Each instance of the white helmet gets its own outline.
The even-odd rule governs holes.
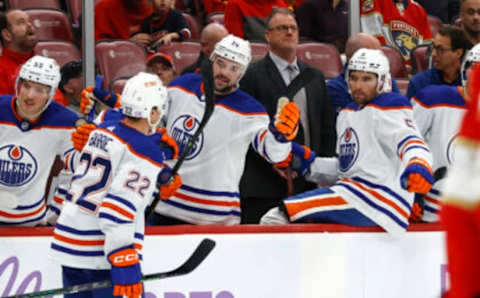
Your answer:
[[[252,58],[251,54],[251,50],[250,43],[243,39],[230,34],[223,38],[223,39],[216,43],[213,51],[211,54],[210,59],[212,62],[217,55],[224,58],[238,63],[243,66],[243,70],[242,77]]]
[[[18,89],[18,84],[20,80],[29,81],[42,84],[50,87],[49,99],[46,104],[42,111],[47,108],[56,92],[56,90],[61,79],[60,68],[56,61],[53,59],[37,55],[32,57],[23,64],[20,69],[18,77],[17,76],[15,87]],[[18,95],[18,90],[15,91]]]
[[[141,72],[136,75],[127,81],[121,96],[121,101],[123,114],[135,118],[146,118],[151,128],[155,127],[159,124],[160,119],[155,123],[151,123],[151,110],[156,107],[161,116],[160,118],[165,117],[167,108],[167,91],[166,89],[157,75]]]
[[[390,68],[388,59],[381,50],[377,50],[361,48],[355,52],[349,61],[346,76],[347,82],[348,80],[350,71],[359,71],[373,73],[377,75],[377,91],[379,94],[382,93],[391,92],[392,88],[392,81],[390,72]]]
[[[474,62],[479,62],[480,60],[480,44],[477,44],[474,46],[468,51],[463,60],[461,68],[461,75],[462,85],[465,90],[466,85],[466,81],[467,79],[466,75],[468,68],[470,68]]]

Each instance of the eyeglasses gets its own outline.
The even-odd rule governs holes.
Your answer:
[[[299,28],[295,25],[279,25],[274,27],[268,28],[268,30],[273,31],[288,32],[289,28],[292,32],[296,32],[298,29]]]
[[[430,47],[431,51],[435,50],[439,55],[441,55],[445,52],[447,51],[451,51],[454,49],[450,48],[443,48],[442,46],[438,45],[437,46],[432,44],[431,46],[430,44]]]

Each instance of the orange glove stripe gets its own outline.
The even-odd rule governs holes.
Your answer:
[[[291,152],[287,157],[287,158],[280,162],[274,164],[274,167],[282,169],[289,168],[293,155]]]
[[[139,258],[137,253],[135,249],[131,248],[129,248],[114,253],[109,256],[109,261],[115,266],[121,267],[125,267],[137,264],[139,262]]]
[[[175,175],[173,178],[173,181],[168,184],[160,186],[160,198],[163,200],[167,199],[173,195],[175,194],[175,193],[182,184],[182,181],[180,176],[179,175]]]

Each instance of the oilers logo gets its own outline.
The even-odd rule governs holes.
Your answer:
[[[8,186],[14,186],[16,187],[21,186],[29,182],[36,174],[38,167],[37,162],[31,153],[24,147],[11,144],[0,148],[0,184]]]
[[[354,129],[350,127],[347,127],[342,135],[341,135],[339,143],[339,158],[340,170],[344,172],[350,169],[355,162],[358,156],[359,150],[359,140],[357,135]]]
[[[184,114],[175,119],[170,129],[170,133],[172,137],[176,140],[179,147],[180,154],[181,153],[198,128],[200,123],[198,119],[191,115]],[[203,143],[204,137],[202,132],[190,150],[185,159],[190,160],[197,156],[203,147]]]
[[[450,165],[454,162],[454,157],[456,145],[455,139],[456,141],[456,135],[454,135],[450,140],[448,143],[446,153],[447,160]]]

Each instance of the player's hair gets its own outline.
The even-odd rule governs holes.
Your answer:
[[[286,8],[280,7],[273,7],[272,11],[266,20],[266,28],[264,29],[268,30],[269,29],[271,20],[275,15],[280,14],[289,15],[293,17],[295,20],[295,14],[290,10]]]
[[[64,87],[64,85],[68,83],[70,79],[77,78],[81,76],[82,76],[83,70],[82,65],[82,61],[80,60],[74,60],[65,64],[60,70],[61,75],[61,79],[58,87],[63,93],[65,92]]]
[[[7,16],[11,11],[18,10],[18,9],[11,8],[13,9],[9,9],[3,12],[0,12],[0,41],[3,46],[5,42],[1,33],[3,30],[4,29],[8,29],[9,25],[7,18]]]
[[[461,28],[455,26],[449,25],[444,25],[438,30],[438,34],[442,35],[443,36],[449,37],[451,41],[451,46],[452,50],[463,49],[463,53],[461,58],[463,59],[463,56],[467,53],[471,46],[472,46],[470,42],[467,38],[464,32]]]

